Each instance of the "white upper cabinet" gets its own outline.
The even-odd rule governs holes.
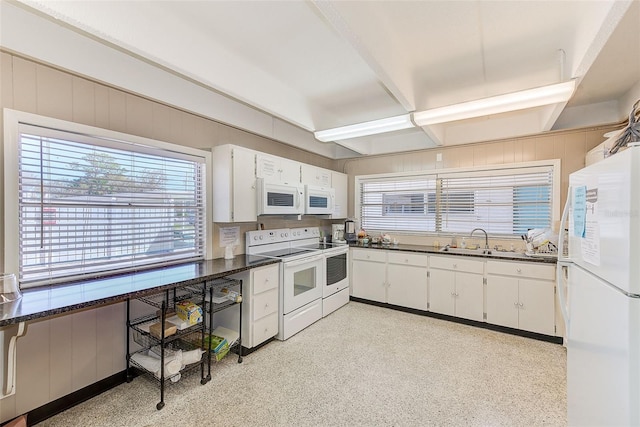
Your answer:
[[[331,171],[331,179],[332,187],[335,191],[335,197],[334,212],[331,218],[348,218],[348,208],[347,204],[348,198],[348,175],[340,172]]]
[[[305,164],[301,164],[301,180],[302,184],[328,188],[332,188],[332,171],[311,165]]]
[[[258,178],[262,178],[266,181],[294,185],[300,184],[300,174],[301,164],[298,162],[280,157],[258,152],[256,155],[256,175]]]
[[[248,149],[231,145],[222,145],[214,148],[213,165],[213,201],[214,222],[248,222],[257,220],[257,201],[255,172],[256,162],[256,152]]]

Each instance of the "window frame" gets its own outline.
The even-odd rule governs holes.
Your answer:
[[[209,196],[212,189],[211,181],[212,173],[212,153],[208,151],[96,127],[15,110],[5,108],[3,112],[4,128],[4,271],[19,274],[20,256],[18,250],[10,250],[10,248],[19,248],[20,233],[19,220],[19,185],[18,181],[19,169],[18,160],[20,139],[20,125],[27,125],[48,128],[65,132],[91,136],[120,143],[136,145],[140,152],[144,152],[144,147],[172,152],[178,155],[183,154],[204,158],[204,176],[202,181],[205,210],[204,227],[204,259],[211,259],[213,255],[212,243],[213,239],[212,215],[213,209],[213,198]],[[71,278],[58,281],[21,284],[21,288],[44,286],[54,283],[61,283],[78,279]],[[117,270],[112,274],[118,274]]]
[[[437,181],[441,178],[449,178],[459,176],[487,176],[488,174],[507,175],[516,170],[546,168],[552,168],[551,203],[551,229],[559,222],[560,214],[561,159],[550,159],[544,160],[496,165],[492,165],[463,168],[434,169],[415,171],[360,175],[356,175],[354,181],[354,199],[353,203],[355,220],[358,225],[362,224],[360,201],[361,197],[361,181],[396,179],[405,179],[413,177],[420,179],[426,176],[435,176]],[[412,236],[462,236],[467,234],[460,232],[445,232],[437,231],[415,231],[411,232],[403,231],[393,231],[394,234]],[[506,240],[512,239],[517,240],[521,239],[520,235],[488,234],[493,237]],[[375,233],[392,231],[381,229],[368,229],[368,231]]]

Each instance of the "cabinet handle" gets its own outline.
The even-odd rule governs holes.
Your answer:
[[[517,268],[517,272],[520,273],[521,273],[521,268]]]
[[[521,303],[519,304],[520,308],[523,308],[523,303]]]
[[[517,309],[519,304],[518,303],[518,302],[514,302],[514,305]]]

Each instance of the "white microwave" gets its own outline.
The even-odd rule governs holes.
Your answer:
[[[304,214],[304,203],[303,205],[304,192],[303,187],[299,186],[269,182],[259,178],[257,181],[258,188],[257,195],[257,203],[258,215],[266,215],[273,214],[277,215],[296,214]]]
[[[304,208],[305,214],[334,214],[335,195],[335,191],[333,188],[310,186],[305,184],[305,201]]]

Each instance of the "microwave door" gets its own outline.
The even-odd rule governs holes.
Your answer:
[[[305,213],[310,214],[328,214],[333,213],[334,205],[334,193],[332,189],[314,188],[307,187],[305,197]]]

